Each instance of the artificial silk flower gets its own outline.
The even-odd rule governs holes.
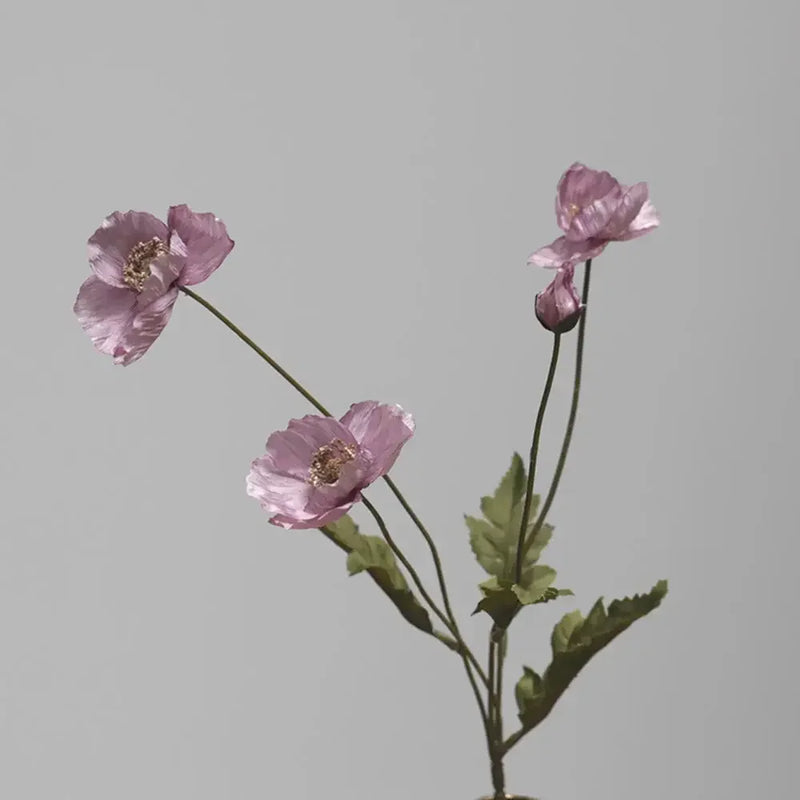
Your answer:
[[[169,320],[180,286],[189,286],[205,280],[223,261],[234,245],[227,233],[225,225],[211,213],[195,213],[185,205],[170,207],[167,224],[147,212],[113,212],[88,240],[89,263],[94,273],[81,286],[74,307],[78,320],[98,351],[112,356],[116,364],[128,365],[141,358],[160,334]]]
[[[570,264],[558,270],[553,280],[541,293],[537,294],[535,302],[535,309],[536,317],[545,328],[551,332],[560,334],[568,331],[575,327],[580,317],[582,309],[581,300],[573,282],[574,272],[574,265]]]
[[[593,258],[600,254],[609,242],[637,238],[659,226],[659,217],[648,197],[647,183],[642,182],[629,186],[621,184],[607,172],[594,170],[576,162],[564,174],[559,181],[555,206],[558,224],[564,234],[549,245],[539,249],[530,256],[528,263],[551,268],[560,268],[568,264]]]
[[[291,420],[286,430],[273,433],[267,440],[265,454],[252,462],[247,481],[247,493],[258,500],[263,508],[272,515],[270,522],[285,528],[296,529],[319,528],[341,517],[361,498],[361,490],[390,470],[405,443],[414,433],[413,417],[398,406],[366,401],[352,405],[341,419],[311,415]]]

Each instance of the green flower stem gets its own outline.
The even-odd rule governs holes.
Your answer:
[[[495,736],[494,732],[495,718],[495,643],[490,636],[489,642],[488,661],[488,681],[489,683],[487,696],[487,700],[489,719],[492,729],[492,746],[490,749],[490,756],[492,752]]]
[[[500,696],[501,686],[498,642],[494,635],[494,627],[489,639],[488,669],[489,685],[488,696],[490,732],[489,743],[489,752],[491,767],[491,774],[495,799],[504,800],[505,796],[504,786],[505,782],[503,762],[500,702]]]
[[[366,497],[362,495],[362,501],[374,518],[385,540],[400,562],[404,565],[421,594],[444,624],[449,628],[449,624],[433,602],[422,584],[416,571],[404,555],[393,539],[385,522],[375,507]],[[479,674],[483,674],[480,666],[476,663],[471,665],[470,660],[475,658],[469,650],[465,649],[459,651],[469,680],[479,708],[486,733],[490,756],[494,749],[491,724],[491,705],[488,713],[472,671],[473,665]],[[489,698],[491,703],[491,688]]]
[[[523,727],[510,736],[502,745],[502,754],[505,755],[527,732],[531,729]]]
[[[487,678],[481,667],[461,636],[456,619],[450,604],[440,558],[436,546],[427,530],[389,476],[383,478],[422,534],[431,550],[445,606],[449,621],[445,621],[446,626],[456,639],[459,647],[470,660],[485,684],[487,683]],[[312,405],[325,416],[332,417],[331,412],[226,316],[210,303],[188,287],[182,286],[179,290],[197,302],[211,313],[252,349],[276,371]],[[428,601],[436,614],[443,620],[441,613],[428,596]]]
[[[433,629],[430,634],[441,641],[450,649],[458,652],[459,648],[458,642],[440,631]],[[318,529],[334,544],[348,554],[352,551],[341,543],[332,533],[326,525]],[[375,577],[370,570],[366,570],[380,589],[391,596]]]
[[[476,670],[484,684],[488,686],[488,679],[474,655],[464,642],[457,630],[434,602],[425,588],[417,572],[400,549],[389,532],[385,522],[373,504],[362,494],[362,502],[375,519],[382,534],[387,543],[399,561],[403,564],[421,595],[450,633],[454,635],[459,645],[458,652],[466,662]]]
[[[503,690],[503,675],[507,632],[502,630],[498,641],[497,656],[497,679],[496,702],[497,724],[497,736],[498,746],[502,744],[503,738],[502,698]]]
[[[504,788],[505,780],[503,762],[505,752],[503,748],[503,729],[502,706],[503,675],[506,640],[506,632],[494,625],[491,630],[489,644],[490,719],[492,724],[492,744],[489,752],[491,764],[491,771],[495,798],[505,799]]]
[[[181,285],[178,289],[197,302],[209,311],[252,349],[277,372],[295,389],[318,410],[324,415],[329,417],[333,415],[309,392],[237,326],[210,303],[187,287]]]
[[[413,510],[389,475],[385,475],[384,480],[409,516],[415,524],[427,543],[434,563],[438,581],[446,613],[452,626],[451,631],[461,645],[466,647],[460,633],[455,615],[451,607],[442,565],[438,551],[432,537],[422,522]],[[485,683],[487,682],[480,667],[475,664]]]
[[[553,339],[553,345],[549,368],[539,406],[535,423],[531,448],[530,452],[526,492],[516,554],[515,581],[518,585],[521,581],[523,563],[523,549],[525,541],[525,536],[530,516],[537,459],[541,433],[546,407],[550,396],[559,356],[561,334],[555,333]]]
[[[574,428],[577,412],[581,386],[584,344],[589,294],[592,260],[588,259],[585,264],[582,298],[583,310],[579,321],[577,343],[574,381],[571,406],[566,431],[552,481],[549,490],[535,524],[523,547],[522,556],[526,554],[539,532],[545,521],[555,496],[564,468]]]

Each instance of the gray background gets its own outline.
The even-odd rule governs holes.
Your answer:
[[[482,574],[473,560],[461,516],[495,485],[514,449],[526,450],[550,343],[530,310],[549,273],[523,265],[530,251],[555,237],[554,182],[574,158],[611,171],[624,181],[647,180],[664,224],[643,240],[610,247],[597,262],[588,331],[585,391],[572,455],[552,517],[557,531],[546,558],[578,596],[527,614],[514,629],[507,681],[516,681],[522,663],[545,667],[549,629],[563,611],[671,579],[671,593],[659,611],[630,630],[586,670],[554,712],[508,759],[509,789],[553,800],[791,799],[797,795],[797,354],[795,325],[798,158],[796,15],[779,2],[285,2],[7,2],[0,12],[3,259],[0,588],[0,796],[12,800],[292,797],[472,800],[490,787],[482,731],[460,664],[447,650],[405,625],[365,576],[347,579],[342,555],[317,533],[276,530],[244,491],[244,474],[269,433],[310,409],[204,310],[182,297],[166,332],[141,362],[124,369],[94,351],[72,315],[73,296],[88,273],[84,242],[108,212],[134,207],[163,215],[171,202],[213,211],[225,220],[238,246],[202,290],[337,410],[366,398],[398,402],[415,413],[419,429],[392,473],[437,537],[467,636],[483,650],[487,619],[469,616]],[[370,493],[432,588],[432,572],[419,536],[379,484]],[[571,388],[569,358],[555,391],[541,474],[550,475]]]

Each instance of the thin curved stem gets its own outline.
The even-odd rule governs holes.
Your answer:
[[[392,537],[384,520],[374,505],[362,493],[362,502],[372,515],[389,547],[408,572],[412,580],[423,598],[450,633],[455,636],[460,647],[459,654],[471,664],[479,674],[483,682],[488,685],[488,679],[472,653],[454,629],[453,625],[446,617],[433,600],[425,588],[418,574]]]
[[[489,750],[491,753],[491,732],[489,720],[487,714],[479,688],[472,671],[470,663],[462,653],[462,658],[463,664],[480,712]]]
[[[428,633],[444,643],[448,648],[458,652],[459,644],[456,640],[435,629],[431,629]],[[328,526],[322,526],[318,530],[335,545],[348,554],[353,551],[333,534]],[[384,585],[378,579],[372,570],[367,570],[375,583],[380,589],[392,599],[391,591]]]
[[[389,476],[385,475],[384,479],[425,539],[432,554],[443,599],[449,622],[443,618],[435,605],[431,606],[455,638],[459,646],[467,655],[484,684],[488,683],[486,675],[467,645],[460,633],[456,619],[450,604],[440,558],[435,543],[425,527]],[[329,417],[333,416],[325,406],[226,316],[208,301],[187,287],[181,285],[180,290],[210,312],[253,350],[321,413]]]
[[[384,480],[409,516],[417,527],[427,543],[433,560],[445,611],[452,625],[451,631],[460,644],[466,647],[459,630],[457,620],[451,606],[441,561],[437,548],[432,537],[426,528],[389,475],[385,475]]]
[[[583,308],[578,328],[575,369],[571,406],[565,435],[550,487],[535,524],[523,547],[523,558],[534,541],[545,521],[556,494],[565,464],[573,432],[576,419],[581,387],[584,345],[590,283],[592,259],[585,261],[585,268],[582,295],[582,302]]]
[[[523,561],[523,550],[531,509],[533,494],[536,465],[541,433],[546,407],[550,396],[559,356],[561,334],[554,333],[552,350],[549,368],[539,406],[535,423],[529,461],[526,492],[516,554],[515,583],[519,584],[521,580]]]
[[[367,498],[362,495],[362,501],[374,518],[385,540],[395,555],[406,569],[423,597],[444,624],[450,631],[450,624],[432,600],[425,589],[416,571],[402,552],[392,537],[384,520],[373,504]],[[469,679],[476,697],[484,724],[487,730],[487,738],[490,733],[490,718],[491,710],[487,715],[487,710],[483,702],[472,671],[473,666],[482,673],[479,665],[475,664],[471,665],[470,660],[471,653],[467,649],[460,652]]]
[[[202,297],[187,287],[179,286],[179,290],[197,302],[209,311],[252,349],[318,410],[324,415],[329,417],[333,415],[301,384],[296,380],[249,337],[228,318]]]

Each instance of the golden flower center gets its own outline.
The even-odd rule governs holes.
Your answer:
[[[157,258],[168,253],[168,249],[165,243],[156,237],[150,240],[137,243],[130,251],[123,269],[123,282],[136,291],[141,293],[145,280],[151,275],[151,264]]]
[[[333,485],[338,481],[343,466],[355,458],[356,448],[337,438],[328,444],[321,447],[315,452],[310,465],[308,481],[311,485],[317,487],[321,485]]]
[[[575,202],[569,204],[568,209],[568,214],[570,221],[579,213],[581,209]]]

